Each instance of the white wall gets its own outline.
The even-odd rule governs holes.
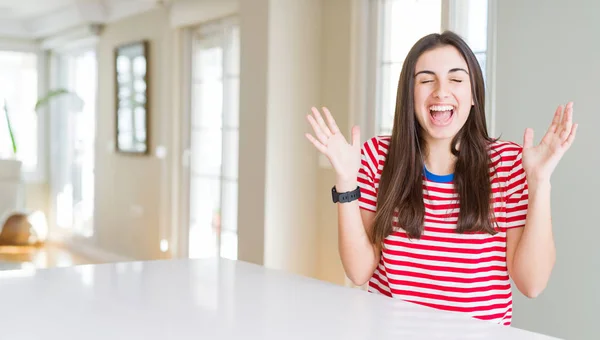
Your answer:
[[[269,0],[262,0],[251,3],[243,0],[240,4],[240,85],[239,126],[238,223],[238,259],[263,265],[264,261],[265,192],[266,178],[266,162],[268,83],[267,81],[269,65],[268,51],[269,41]]]
[[[147,259],[166,258],[169,254],[160,252],[160,239],[168,237],[171,212],[169,204],[171,198],[169,165],[171,158],[170,152],[165,159],[157,158],[155,152],[158,145],[173,151],[171,142],[172,120],[171,101],[172,41],[176,36],[170,26],[168,12],[163,9],[157,9],[107,25],[100,38],[98,45],[98,100],[95,178],[95,204],[94,219],[95,233],[91,242],[101,250],[134,259]],[[149,88],[150,156],[133,156],[116,153],[114,148],[115,126],[114,48],[118,45],[147,38],[150,42],[149,59],[149,72],[150,84]]]
[[[351,34],[352,30],[351,13],[352,1],[344,0],[324,0],[323,5],[322,24],[322,39],[320,47],[322,52],[321,81],[321,101],[319,105],[327,106],[331,111],[340,129],[348,136],[350,117],[351,65],[352,52],[351,47]],[[337,205],[332,202],[330,189],[335,183],[335,171],[330,168],[319,168],[319,174],[318,183],[315,189],[317,202],[319,252],[318,259],[319,279],[338,284],[344,284],[345,277],[338,250],[338,230]],[[311,127],[305,122],[303,128],[310,133]],[[314,154],[319,153],[315,149]]]
[[[600,179],[597,175],[600,159],[597,147],[600,143],[600,134],[594,131],[600,124],[597,95],[600,76],[600,47],[597,42],[600,24],[597,20],[600,6],[596,0],[581,0],[575,1],[553,0],[545,1],[543,5],[534,1],[503,0],[497,2],[498,9],[496,95],[497,116],[496,135],[521,143],[525,127],[534,127],[537,143],[548,127],[556,106],[574,100],[575,120],[581,124],[575,144],[562,160],[552,179],[553,228],[557,249],[557,262],[547,290],[535,300],[528,300],[515,291],[514,326],[569,339],[600,339],[597,320],[600,315],[600,264],[600,230],[597,216],[600,186]]]
[[[320,72],[321,44],[321,0],[271,0],[269,15],[269,54],[267,124],[266,214],[265,235],[265,265],[274,268],[285,269],[306,275],[316,276],[316,266],[318,258],[316,200],[317,167],[314,147],[305,139],[306,123],[305,116],[313,105],[319,105],[321,84]]]
[[[260,262],[260,248],[264,247],[262,263],[266,266],[315,277],[317,271],[318,249],[316,205],[317,159],[313,147],[305,140],[306,122],[305,117],[312,105],[319,105],[321,82],[320,68],[321,58],[321,0],[262,0],[249,3],[241,1],[241,50],[240,129],[239,228],[240,259]]]

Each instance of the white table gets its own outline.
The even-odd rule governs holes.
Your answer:
[[[208,260],[177,260],[87,265],[56,269],[0,272],[0,338],[13,340],[130,339],[160,340],[171,339],[303,339],[341,339],[395,339],[478,339],[495,340],[551,339],[544,336],[510,327],[496,325],[454,314],[442,312],[354,289],[343,287],[242,262],[212,259]]]

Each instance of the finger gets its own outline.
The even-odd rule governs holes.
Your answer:
[[[327,149],[324,145],[314,138],[311,134],[307,133],[305,133],[306,138],[321,152],[324,154],[326,154]]]
[[[332,135],[331,131],[330,131],[322,117],[319,111],[314,106],[312,109],[313,114],[323,133],[328,137]]]
[[[340,131],[332,115],[328,109],[329,108],[324,107],[322,108],[325,114],[327,121],[329,125],[330,131],[334,134],[336,134],[340,132]]]
[[[313,128],[314,131],[316,136],[322,144],[327,145],[327,142],[328,138],[322,131],[320,126],[316,121],[313,116],[307,114],[307,118],[309,122]]]
[[[534,133],[533,129],[529,128],[528,127],[525,131],[524,136],[523,148],[526,149],[531,148],[533,145],[533,141]]]
[[[572,102],[569,102],[565,107],[564,112],[564,116],[563,114],[561,124],[566,124],[568,121],[568,112],[572,112]]]
[[[563,116],[562,129],[560,136],[560,137],[563,141],[564,142],[569,136],[572,130],[573,103],[571,102],[566,105],[567,106],[565,110],[565,115]]]
[[[548,144],[552,142],[552,138],[554,137],[556,133],[560,133],[560,126],[561,118],[563,110],[563,106],[559,105],[555,111],[552,122],[551,123],[547,130],[545,135],[542,138],[541,143]]]
[[[574,124],[568,137],[564,143],[563,141],[563,147],[570,147],[572,144],[575,138],[577,129],[578,128],[578,124]]]
[[[352,143],[353,147],[358,148],[362,147],[361,146],[360,134],[360,130],[359,126],[354,126],[352,129]]]
[[[553,133],[556,132],[556,129],[560,123],[561,117],[561,116],[563,109],[562,105],[559,105],[557,108],[553,117],[553,119],[549,128],[548,131],[549,132]]]

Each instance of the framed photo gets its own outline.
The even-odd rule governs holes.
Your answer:
[[[116,95],[116,151],[122,153],[145,155],[149,153],[149,107],[148,103],[149,75],[148,51],[149,43],[146,39],[116,47],[114,56]]]

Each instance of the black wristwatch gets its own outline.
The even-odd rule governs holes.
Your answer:
[[[340,202],[341,203],[346,203],[351,202],[360,198],[361,197],[360,192],[360,187],[358,187],[354,190],[349,192],[339,193],[337,191],[335,187],[336,186],[332,187],[332,199],[334,203]]]

